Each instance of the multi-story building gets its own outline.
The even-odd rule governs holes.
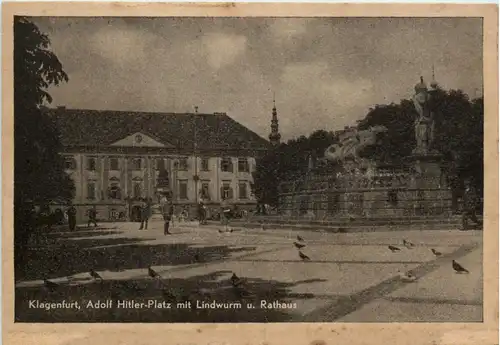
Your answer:
[[[252,193],[253,175],[257,157],[265,153],[269,146],[269,142],[223,113],[204,114],[192,113],[156,113],[70,109],[60,107],[47,110],[54,119],[60,133],[64,149],[65,167],[75,184],[76,191],[73,203],[76,207],[78,220],[84,219],[89,208],[96,206],[99,220],[136,220],[139,214],[139,203],[142,198],[151,198],[154,204],[159,201],[160,191],[167,194],[176,206],[176,213],[187,207],[191,215],[199,201],[203,201],[209,208],[216,209],[223,198],[242,209],[255,207],[256,201]]]

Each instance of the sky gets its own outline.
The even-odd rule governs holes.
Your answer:
[[[65,106],[69,108],[161,112],[193,112],[196,105],[201,113],[225,112],[233,118],[265,138],[269,135],[274,94],[278,115],[280,132],[284,140],[311,133],[316,129],[335,130],[352,125],[367,114],[370,107],[412,97],[414,87],[422,74],[427,82],[431,81],[433,64],[437,81],[444,89],[462,89],[472,98],[482,93],[482,20],[477,18],[175,18],[87,18],[41,17],[32,19],[51,38],[51,46],[69,77],[69,83],[48,89],[54,100],[51,106]]]

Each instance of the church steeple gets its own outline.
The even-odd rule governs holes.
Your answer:
[[[273,98],[273,106],[272,113],[271,128],[271,132],[269,136],[269,139],[272,145],[279,145],[280,143],[281,136],[279,132],[279,126],[278,122],[276,104],[274,96]]]
[[[430,84],[431,90],[432,91],[437,89],[438,88],[438,84],[435,77],[435,72],[434,63],[432,66],[432,80]]]

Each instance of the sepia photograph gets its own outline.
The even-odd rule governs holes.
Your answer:
[[[14,319],[16,323],[320,323],[483,322],[483,213],[485,207],[483,23],[482,17],[191,17],[101,16],[85,17],[16,15],[13,20],[13,173]]]

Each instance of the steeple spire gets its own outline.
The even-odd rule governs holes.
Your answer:
[[[435,67],[433,63],[432,65],[432,79],[430,84],[431,90],[436,90],[438,88],[438,84],[435,78]]]
[[[271,132],[269,136],[270,141],[272,145],[279,145],[280,143],[281,136],[279,132],[279,126],[278,122],[276,104],[274,91],[273,93],[273,107],[272,111],[271,128]]]

